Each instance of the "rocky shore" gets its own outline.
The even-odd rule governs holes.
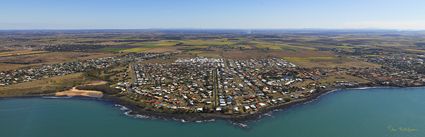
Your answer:
[[[317,99],[321,96],[331,92],[336,91],[343,89],[370,87],[388,87],[381,85],[369,83],[364,83],[366,84],[361,84],[353,86],[333,87],[329,87],[325,89],[319,90],[307,97],[286,103],[278,105],[267,107],[269,108],[262,109],[255,113],[234,115],[227,115],[220,113],[167,113],[157,112],[149,110],[146,110],[128,101],[123,100],[118,98],[114,96],[106,95],[102,99],[124,106],[130,110],[129,115],[142,115],[148,117],[162,119],[170,119],[179,120],[187,122],[206,121],[214,119],[230,120],[230,121],[238,123],[245,123],[249,121],[258,120],[265,114],[275,110],[280,110],[287,109],[294,106],[305,103],[310,102]],[[420,87],[418,86],[399,86],[394,85],[389,87]]]

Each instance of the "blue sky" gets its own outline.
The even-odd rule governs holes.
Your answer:
[[[332,29],[351,28],[408,29],[425,29],[425,0],[0,0],[0,29],[135,29],[158,28],[193,28],[210,29],[214,28],[235,29],[264,29],[323,28]]]

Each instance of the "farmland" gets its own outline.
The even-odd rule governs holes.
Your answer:
[[[226,118],[242,117],[260,113],[271,108],[286,106],[298,102],[306,101],[333,89],[367,86],[390,86],[405,87],[425,85],[425,69],[424,42],[425,34],[418,32],[400,32],[396,31],[378,32],[342,32],[334,31],[324,32],[320,31],[304,32],[283,31],[271,32],[259,30],[248,33],[236,31],[220,31],[216,32],[183,30],[165,31],[136,31],[105,31],[94,30],[81,32],[77,31],[19,32],[0,32],[0,93],[0,97],[48,95],[71,96],[90,96],[93,92],[95,97],[103,97],[134,106],[141,112],[176,114],[189,114],[211,116]],[[86,84],[94,81],[103,81],[101,85]]]

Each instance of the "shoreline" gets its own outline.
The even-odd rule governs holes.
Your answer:
[[[40,97],[48,99],[74,99],[91,100],[105,102],[112,105],[125,108],[125,110],[121,109],[126,115],[131,116],[137,118],[156,119],[167,120],[172,120],[184,122],[205,122],[219,120],[223,120],[230,121],[231,123],[244,128],[247,126],[245,123],[258,120],[267,115],[267,113],[279,111],[284,111],[291,108],[316,101],[321,97],[332,93],[344,90],[354,89],[365,90],[363,89],[386,88],[415,88],[424,87],[424,85],[418,86],[372,86],[365,84],[367,85],[360,85],[351,87],[347,87],[333,88],[324,89],[306,98],[299,100],[262,109],[253,114],[231,115],[226,115],[218,113],[189,113],[185,114],[179,113],[166,113],[144,110],[128,101],[124,101],[116,97],[105,94],[102,98],[87,97],[81,96],[66,97],[62,97],[54,96],[54,94],[32,95],[25,96],[11,97],[0,97],[0,100],[5,99],[35,98]]]
[[[227,120],[233,122],[231,123],[243,124],[251,121],[255,121],[260,119],[268,113],[278,111],[283,111],[298,105],[300,105],[316,101],[322,96],[335,92],[343,90],[352,89],[357,89],[361,90],[365,89],[382,88],[409,88],[424,87],[425,85],[415,86],[386,86],[378,85],[374,86],[369,84],[362,84],[355,86],[348,87],[330,88],[324,89],[318,92],[316,92],[312,95],[306,98],[284,104],[281,104],[262,109],[252,114],[230,115],[226,115],[219,113],[189,113],[185,114],[181,113],[166,113],[144,110],[138,106],[134,105],[130,102],[121,100],[114,97],[106,96],[105,95],[103,99],[124,107],[129,110],[128,115],[135,116],[140,115],[143,117],[154,119],[175,120],[185,122],[197,122],[201,121],[222,120]]]

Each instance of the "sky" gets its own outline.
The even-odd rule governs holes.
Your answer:
[[[425,30],[425,0],[0,0],[0,29],[304,29],[308,28],[323,29],[392,29],[415,30]]]

